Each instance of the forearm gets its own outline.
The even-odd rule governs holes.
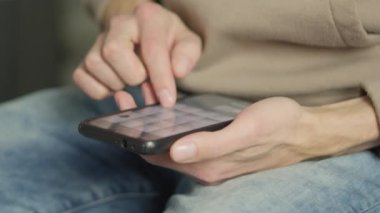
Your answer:
[[[379,138],[379,123],[374,109],[371,102],[367,96],[358,98],[333,104],[317,107],[307,108],[308,114],[308,125],[304,126],[304,131],[307,126],[308,137],[316,143],[313,149],[309,150],[310,154],[317,156],[319,155],[332,156],[356,152],[368,149],[380,145],[379,141],[375,139]]]

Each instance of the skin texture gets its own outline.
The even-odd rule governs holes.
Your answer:
[[[378,146],[379,126],[375,112],[369,98],[365,96],[325,106],[305,107],[300,105],[292,99],[284,97],[269,98],[255,103],[243,110],[229,126],[216,132],[200,132],[183,137],[171,147],[170,152],[154,156],[141,156],[147,161],[153,164],[183,172],[206,184],[215,184],[227,179],[254,172],[291,165],[305,160],[329,157],[357,152]],[[141,2],[132,13],[121,15],[119,10],[110,20],[107,30],[100,35],[84,61],[74,73],[74,80],[83,91],[95,99],[100,99],[113,94],[121,110],[136,107],[133,98],[127,93],[120,90],[126,85],[141,85],[147,105],[158,101],[164,106],[171,107],[175,101],[175,79],[186,76],[201,56],[201,39],[188,29],[176,15],[158,5],[148,2]]]

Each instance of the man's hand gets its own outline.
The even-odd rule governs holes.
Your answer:
[[[147,105],[158,100],[163,106],[167,107],[174,106],[176,99],[176,91],[175,78],[179,78],[183,77],[191,71],[201,55],[201,41],[200,37],[188,29],[180,19],[173,13],[157,4],[149,2],[143,2],[136,7],[134,14],[118,15],[113,17],[108,25],[107,30],[99,35],[95,43],[82,63],[74,72],[73,77],[75,82],[86,94],[95,99],[102,99],[116,93],[115,98],[121,110],[127,108],[130,102],[130,95],[121,90],[127,85],[131,86],[142,85],[143,92]]]
[[[196,133],[186,136],[175,143],[171,148],[170,153],[156,156],[143,156],[144,159],[153,164],[173,169],[190,175],[203,182],[210,184],[245,174],[289,165],[309,159],[339,155],[364,150],[378,145],[379,141],[374,141],[379,135],[379,129],[375,114],[371,105],[367,98],[360,98],[336,104],[312,108],[303,107],[291,99],[285,98],[270,98],[256,103],[242,111],[233,122],[224,129],[214,132],[204,132]]]

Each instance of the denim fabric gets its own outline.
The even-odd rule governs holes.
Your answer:
[[[111,99],[101,102],[95,102],[88,99],[77,90],[70,88],[62,89],[44,91],[1,105],[0,109],[0,212],[9,213],[30,212],[159,212],[163,208],[168,197],[174,189],[178,175],[172,172],[148,165],[137,156],[124,151],[115,146],[81,137],[77,130],[78,123],[83,119],[99,114],[118,110]]]
[[[95,141],[80,136],[77,131],[77,126],[80,120],[103,113],[117,110],[112,100],[97,102],[89,100],[76,89],[64,88],[40,92],[0,105],[0,212],[10,213],[39,212],[86,212],[96,213],[139,212],[160,212],[164,209],[168,212],[330,212],[380,212],[380,161],[377,155],[370,151],[318,161],[304,162],[293,166],[261,172],[240,177],[216,186],[203,186],[174,172],[147,164],[137,156],[127,152],[113,145]]]
[[[188,180],[182,181],[178,188],[182,190],[169,200],[167,213],[178,212],[216,212],[220,213],[231,212],[286,213],[369,213],[380,213],[380,160],[375,153],[369,151],[355,154],[318,161],[304,162],[293,166],[256,173],[231,180],[217,186],[205,187]]]

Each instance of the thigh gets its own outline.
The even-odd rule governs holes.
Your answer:
[[[154,212],[159,210],[165,203],[175,184],[177,174],[148,165],[136,155],[128,153],[115,146],[91,140],[78,135],[77,126],[82,119],[100,114],[117,110],[112,100],[97,102],[89,100],[77,90],[72,88],[63,88],[40,92],[0,105],[0,212],[133,212]],[[166,185],[159,184],[167,179],[172,180]]]
[[[167,212],[277,212],[281,213],[314,212],[380,212],[380,159],[376,154],[370,151],[317,161],[304,162],[293,166],[261,172],[240,177],[226,182],[217,186],[203,186],[186,179],[181,184],[181,192],[171,198],[167,207]]]

